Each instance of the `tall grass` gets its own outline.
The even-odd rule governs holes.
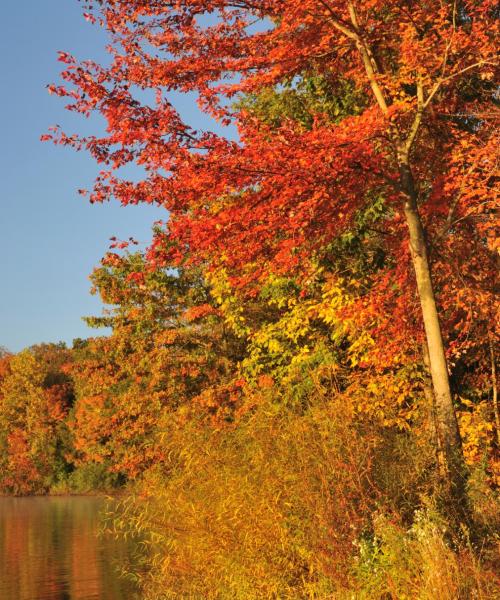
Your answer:
[[[142,586],[144,600],[180,598],[234,600],[269,599],[354,599],[485,600],[495,597],[496,585],[492,573],[481,565],[476,552],[464,541],[451,546],[445,520],[429,507],[432,484],[424,452],[412,457],[412,442],[407,433],[381,430],[376,424],[359,421],[345,398],[332,399],[317,398],[306,411],[279,408],[269,399],[261,399],[259,405],[236,426],[215,429],[201,421],[172,418],[163,424],[162,438],[166,459],[146,475],[135,496],[125,500],[109,526],[122,535],[142,535],[144,571],[135,574]]]

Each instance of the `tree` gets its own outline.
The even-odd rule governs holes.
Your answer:
[[[183,1],[173,5],[159,1],[99,0],[86,16],[91,21],[100,20],[113,37],[112,64],[108,67],[89,62],[78,64],[72,56],[61,52],[60,60],[68,65],[63,75],[72,88],[50,86],[50,91],[72,98],[70,108],[86,115],[99,111],[107,120],[107,134],[99,138],[70,136],[56,130],[46,137],[63,144],[86,149],[104,166],[97,179],[90,201],[102,201],[113,195],[124,204],[144,201],[164,205],[171,213],[167,234],[158,231],[148,256],[153,264],[162,264],[171,258],[202,262],[210,271],[225,270],[230,285],[254,296],[269,274],[295,273],[305,281],[313,275],[324,247],[351,227],[356,214],[382,194],[387,207],[383,222],[386,251],[395,267],[375,281],[362,304],[366,310],[375,308],[400,319],[385,331],[406,328],[420,310],[423,327],[415,331],[427,346],[438,425],[451,491],[460,500],[463,492],[463,465],[439,309],[458,300],[446,298],[444,250],[451,236],[464,248],[472,241],[487,255],[494,245],[491,189],[495,150],[492,120],[495,107],[495,88],[497,9],[493,0],[438,2],[316,0],[276,2]],[[271,86],[295,85],[309,76],[322,76],[332,97],[345,92],[346,81],[361,99],[359,110],[332,121],[319,106],[309,126],[299,119],[285,119],[277,128],[254,117],[250,110],[230,104],[239,94],[258,93]],[[197,92],[201,108],[224,123],[237,125],[239,142],[208,132],[197,132],[184,122],[167,97],[170,90]],[[147,177],[138,183],[121,179],[116,170],[133,161],[145,168]],[[157,91],[155,103],[142,103],[134,95],[134,86]],[[395,286],[400,292],[389,295],[398,301],[391,307],[383,292]],[[164,235],[176,241],[165,256]]]
[[[140,252],[121,255],[110,251],[91,277],[94,287],[108,307],[103,317],[86,318],[93,327],[112,327],[111,336],[93,338],[76,350],[71,372],[75,385],[77,400],[70,420],[78,464],[99,463],[109,470],[133,480],[163,457],[162,424],[171,419],[177,410],[191,411],[194,406],[201,407],[206,415],[220,421],[231,418],[238,395],[234,380],[241,344],[224,323],[213,303],[197,269],[151,269]]]
[[[71,383],[64,371],[64,365],[71,360],[70,352],[61,344],[46,344],[36,346],[2,360],[7,362],[0,371],[0,444],[2,452],[2,476],[0,486],[4,491],[16,494],[36,493],[45,492],[71,469],[67,455],[69,448],[67,444],[68,436],[65,419],[73,401],[73,392]]]

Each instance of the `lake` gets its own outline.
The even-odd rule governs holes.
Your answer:
[[[118,576],[116,566],[127,561],[133,550],[122,541],[118,541],[109,536],[99,536],[99,512],[106,506],[103,498],[89,497],[36,497],[16,498],[6,497],[0,499],[0,600],[130,600],[135,597],[132,584]]]

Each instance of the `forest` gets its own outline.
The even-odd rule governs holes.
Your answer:
[[[62,81],[47,88],[71,110],[95,122],[95,135],[78,135],[53,126],[41,139],[91,154],[99,167],[93,188],[78,190],[89,202],[149,203],[165,208],[165,220],[152,224],[151,243],[142,251],[133,240],[116,239],[89,278],[104,307],[101,316],[85,317],[97,336],[64,344],[38,344],[16,354],[0,351],[0,493],[13,495],[107,493],[121,498],[105,525],[114,535],[139,539],[137,562],[121,567],[140,586],[142,599],[488,600],[499,596],[500,418],[497,387],[498,323],[498,69],[498,4],[490,0],[82,0],[85,19],[109,33],[109,64],[98,64],[60,51]],[[195,96],[208,128],[201,131],[185,120],[173,96]]]

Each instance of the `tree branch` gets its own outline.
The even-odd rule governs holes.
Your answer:
[[[481,60],[462,69],[446,77],[442,77],[437,81],[428,97],[423,104],[425,109],[430,103],[435,95],[439,90],[443,83],[452,79],[468,71],[478,67],[482,65],[488,64],[494,66],[498,64],[489,60]]]
[[[414,141],[420,127],[422,120],[424,112],[424,93],[421,75],[419,73],[417,76],[417,110],[409,133],[404,143],[404,149],[407,155],[408,154]]]
[[[376,77],[376,72],[377,66],[370,48],[362,38],[359,33],[359,25],[355,8],[352,2],[348,2],[348,9],[352,24],[355,30],[355,37],[351,38],[356,41],[356,46],[360,52],[367,75],[373,92],[377,102],[384,115],[387,115],[388,111],[388,104]]]

